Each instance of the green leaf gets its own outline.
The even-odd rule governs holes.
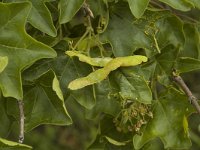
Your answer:
[[[27,131],[28,131],[37,126],[41,124],[47,124],[64,125],[68,125],[72,123],[72,121],[65,107],[62,93],[60,89],[59,82],[58,82],[54,72],[50,71],[43,75],[37,80],[38,84],[26,93],[24,98],[25,108],[26,122],[25,127]],[[31,98],[31,102],[30,104],[30,100]]]
[[[193,6],[191,2],[187,0],[158,0],[160,1],[167,4],[168,5],[174,8],[175,9],[177,9],[183,11],[187,11],[191,10],[191,9]]]
[[[51,36],[55,37],[57,34],[57,32],[53,24],[52,17],[50,13],[50,12],[45,4],[45,3],[49,1],[50,0],[36,0],[38,1],[32,0],[6,0],[6,2],[30,2],[32,5],[32,7],[28,17],[28,20],[32,26],[33,26],[39,30],[45,33],[46,33]]]
[[[158,68],[156,68],[159,73],[159,71],[167,75],[171,75],[172,69],[174,69],[174,68],[177,58],[179,52],[179,48],[175,48],[174,46],[170,45],[162,49],[162,53],[161,54],[156,56],[156,61],[157,65],[156,67]]]
[[[12,122],[7,113],[6,105],[6,101],[1,95],[0,104],[0,123],[1,121],[0,126],[0,137],[6,137],[8,134],[10,130],[12,123]]]
[[[194,5],[196,8],[200,9],[200,5],[199,0],[190,0]]]
[[[96,102],[95,106],[91,109],[89,109],[85,110],[85,115],[87,119],[93,119],[102,114],[103,113],[108,114],[112,116],[116,116],[119,113],[120,109],[120,104],[117,99],[114,99],[111,95],[110,97],[111,93],[112,89],[111,89],[109,80],[108,79],[103,81],[98,84],[94,85],[95,91]]]
[[[190,139],[187,132],[186,134],[185,131],[185,127],[184,123],[185,121],[185,117],[189,116],[193,110],[192,106],[188,105],[188,98],[180,92],[172,88],[167,92],[163,93],[155,103],[153,107],[153,119],[150,120],[147,125],[142,128],[142,134],[140,135],[135,135],[133,138],[133,142],[135,149],[140,149],[144,144],[153,139],[157,137],[161,139],[164,144],[165,149],[171,148],[188,149],[191,145]]]
[[[192,58],[186,57],[181,57],[177,60],[176,65],[176,69],[177,69],[179,73],[190,72],[190,71],[199,70],[200,68],[200,60]]]
[[[120,95],[124,100],[128,100],[133,101],[135,100],[141,102],[141,103],[150,104],[152,100],[152,94],[147,82],[143,77],[143,76],[138,75],[133,73],[131,69],[119,69],[121,70],[112,73],[111,76],[111,77],[113,81],[111,81],[111,86],[118,91]],[[114,85],[113,83],[114,81]]]
[[[8,57],[7,56],[1,57],[0,55],[0,73],[5,69],[8,63]]]
[[[183,126],[185,134],[189,134],[189,131],[187,118],[188,117],[184,116],[183,121]]]
[[[28,18],[28,20],[31,24],[32,25],[36,28],[45,33],[46,33],[51,36],[55,37],[57,34],[57,32],[53,24],[52,16],[51,16],[50,12],[45,4],[46,1],[47,3],[47,0],[36,0],[38,1],[33,0],[29,0],[32,4],[32,8]]]
[[[150,141],[146,144],[143,146],[141,150],[165,150],[163,144],[159,138],[157,138],[155,139]]]
[[[58,81],[56,81],[56,77],[54,72],[50,70],[41,76],[36,80],[36,84],[33,86],[27,86],[25,92],[24,98],[25,118],[26,116],[25,125],[25,131],[29,131],[38,126],[42,124],[64,125],[68,125],[72,123],[71,117],[69,115],[66,109],[62,93],[60,89]],[[17,118],[17,114],[16,109],[12,108],[16,105],[12,104],[16,101],[9,101],[8,105],[13,107],[9,109],[9,114],[11,114]]]
[[[156,22],[156,27],[158,28],[158,32],[155,37],[156,37],[157,41],[158,41],[158,45],[160,48],[161,49],[165,47],[170,44],[172,44],[177,47],[183,46],[185,41],[185,37],[183,31],[183,25],[182,21],[175,16],[173,15],[171,15],[167,17],[161,19]]]
[[[68,56],[67,58],[65,53],[62,49],[62,51],[58,51],[59,55],[59,56],[53,59],[47,60],[39,61],[32,66],[28,69],[23,72],[23,79],[27,82],[25,83],[33,82],[43,74],[49,70],[49,69],[54,70],[56,74],[59,78],[57,79],[60,81],[60,85],[65,99],[69,96],[69,95],[73,97],[78,103],[87,108],[92,108],[96,102],[96,100],[93,93],[94,92],[92,86],[82,89],[75,91],[70,91],[67,87],[68,84],[73,80],[80,77],[85,76],[91,72],[92,70],[91,66],[81,62],[76,59],[70,59]]]
[[[143,14],[149,3],[149,0],[128,0],[129,6],[133,15],[137,18],[140,18]]]
[[[176,69],[176,62],[178,58],[178,54],[179,54],[180,49],[178,46],[177,48],[172,45],[169,45],[165,47],[161,50],[162,52],[162,53],[156,56],[154,61],[152,61],[152,65],[151,65],[153,70],[152,71],[152,75],[156,78],[159,83],[165,86],[169,86],[171,84],[171,80],[168,78],[171,76],[173,69]],[[152,79],[150,80],[153,82],[155,82],[157,81],[152,81]],[[156,83],[152,83],[154,84]]]
[[[119,57],[114,59],[109,62],[104,68],[100,69],[97,70],[91,73],[87,76],[82,78],[77,79],[71,82],[70,83],[68,86],[71,90],[76,90],[84,87],[90,85],[97,83],[103,80],[108,76],[111,71],[115,70],[120,67],[122,67],[135,66],[147,61],[147,57],[139,55],[133,55],[135,56]]]
[[[60,0],[59,2],[60,16],[59,20],[61,24],[63,24],[69,22],[78,11],[81,7],[84,1],[85,0]]]
[[[100,135],[98,136],[97,136],[96,140],[89,148],[89,150],[95,150],[98,148],[104,150],[132,150],[134,149],[131,141],[132,137],[132,133],[127,133],[127,134],[120,132],[117,131],[115,126],[113,123],[113,118],[107,115],[104,115],[103,119],[101,116],[100,127],[99,126],[100,131]],[[107,138],[108,136],[110,141],[109,142],[106,138],[105,140],[105,135]],[[114,144],[118,144],[118,146],[116,145]],[[123,144],[127,143],[126,144],[126,145]],[[114,138],[114,142],[113,140]]]
[[[78,103],[87,108],[90,109],[95,105],[96,101],[94,90],[92,86],[89,86],[83,89],[81,89],[74,91],[69,91],[69,88],[68,90],[67,86],[71,81],[75,79],[86,75],[90,72],[91,72],[91,68],[90,66],[75,59],[68,59],[68,61],[65,66],[60,78],[61,86],[67,92],[68,96],[70,94]]]
[[[33,148],[27,145],[21,144],[15,142],[9,141],[5,139],[0,138],[0,149],[3,150],[10,150],[8,149],[17,150],[30,150]]]
[[[133,17],[131,13],[127,7],[126,3],[119,3],[114,6],[110,14],[110,18],[108,26],[106,30],[103,34],[100,35],[101,40],[105,43],[107,42],[111,44],[113,52],[115,57],[132,55],[132,54],[136,49],[141,48],[147,49],[152,51],[155,50],[151,47],[152,43],[149,37],[144,33],[143,29],[140,28],[140,24],[134,24],[133,21],[134,21]]]
[[[56,55],[55,51],[49,47],[35,40],[31,37],[25,32],[25,26],[26,20],[31,8],[29,3],[26,2],[22,3],[10,3],[8,4],[4,3],[0,3],[0,9],[1,13],[0,16],[1,20],[0,25],[0,56],[4,57],[8,57],[9,62],[7,66],[4,70],[0,75],[0,85],[2,92],[5,97],[13,97],[17,99],[22,99],[23,97],[21,78],[21,71],[25,69],[31,65],[36,61],[43,58],[48,58],[55,57]]]
[[[60,84],[55,74],[54,73],[53,86],[52,84],[53,91],[55,91],[60,100],[64,101],[63,94],[60,88]]]
[[[180,51],[180,55],[183,57],[189,57],[196,58],[196,59],[200,58],[200,44],[199,46],[200,38],[200,34],[197,27],[191,24],[187,23],[185,23],[183,27],[183,29],[185,37],[185,44],[183,46],[183,50]]]

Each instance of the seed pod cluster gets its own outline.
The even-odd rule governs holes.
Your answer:
[[[113,120],[114,125],[115,124],[117,131],[127,133],[127,132],[131,132],[139,134],[141,133],[141,127],[146,124],[147,124],[150,119],[153,118],[153,114],[151,110],[151,105],[143,104],[136,101],[128,105],[124,108],[122,110]]]

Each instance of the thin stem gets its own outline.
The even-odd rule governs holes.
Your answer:
[[[156,38],[154,34],[153,37],[157,51],[159,52],[157,53],[161,53],[161,51],[158,45],[157,39]]]
[[[59,38],[60,40],[64,38],[63,37],[62,25],[60,23],[59,28]]]
[[[24,117],[25,119],[24,114],[24,108],[23,107],[24,105],[22,100],[18,100],[18,104],[20,116],[19,125],[20,123],[19,136],[19,143],[23,143],[24,139]]]
[[[167,9],[159,3],[158,3],[154,1],[150,1],[150,5],[151,4],[163,9]]]
[[[91,31],[87,28],[85,33],[83,35],[78,41],[73,48],[75,50],[80,43],[87,35],[87,34]]]
[[[192,104],[199,114],[200,114],[200,105],[198,104],[198,100],[197,99],[192,93],[181,77],[174,72],[173,73],[173,80],[178,84],[188,97],[189,98],[189,102]]]
[[[150,4],[151,4],[160,8],[164,10],[169,10],[170,11],[174,14],[178,16],[189,20],[193,22],[194,23],[200,24],[199,23],[199,21],[194,19],[190,17],[176,12],[172,9],[170,9],[170,8],[167,4],[166,6],[166,7],[165,7],[159,3],[152,0],[151,2],[150,0]],[[169,8],[166,8],[167,6]]]
[[[91,36],[93,32],[93,30],[91,22],[90,16],[87,16],[88,24],[88,28],[90,29],[89,32],[88,41],[87,45],[87,49],[86,49],[89,57],[90,53],[91,39],[92,37]]]
[[[96,36],[93,31],[92,36],[94,36],[95,40],[95,42],[96,42],[98,47],[100,51],[101,56],[103,59],[104,55],[103,54],[104,48],[102,44],[99,39],[99,36]]]
[[[175,14],[181,17],[189,20],[193,22],[194,23],[199,24],[200,22],[199,21],[192,18],[188,16],[178,13]]]
[[[88,16],[94,18],[94,14],[93,13],[89,7],[89,5],[85,2],[84,2],[82,7],[85,11],[87,17]]]

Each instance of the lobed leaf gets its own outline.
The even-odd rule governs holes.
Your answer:
[[[51,14],[49,10],[45,4],[49,0],[29,0],[32,4],[32,8],[28,18],[28,20],[32,26],[33,25],[36,28],[43,32],[48,34],[49,35],[53,37],[56,37],[57,33],[56,28],[54,26]]]
[[[28,69],[23,72],[23,79],[28,83],[37,81],[38,78],[49,70],[54,70],[54,71],[59,78],[60,85],[64,96],[64,98],[66,98],[70,95],[80,104],[85,107],[90,109],[95,105],[96,101],[94,92],[92,87],[89,87],[75,91],[71,91],[67,88],[66,84],[67,85],[73,80],[82,76],[85,76],[91,72],[92,70],[91,66],[85,63],[83,63],[75,59],[71,59],[64,54],[63,49],[61,53],[58,57],[54,58],[56,59],[47,60],[43,60],[36,63]],[[64,43],[60,44],[61,45]]]
[[[46,33],[51,36],[54,37],[57,35],[57,32],[54,26],[53,22],[52,17],[49,10],[45,4],[47,2],[51,0],[48,0],[17,0],[6,0],[3,2],[30,2],[32,5],[31,10],[28,16],[28,20],[32,26],[33,26],[39,30],[45,33]]]
[[[63,96],[58,82],[56,78],[55,73],[51,70],[49,70],[49,71],[43,74],[35,81],[35,85],[27,86],[26,86],[24,98],[24,111],[26,119],[25,122],[25,131],[29,131],[38,126],[42,124],[47,124],[60,125],[62,126],[71,124],[72,122],[71,118],[68,113],[65,106]],[[16,101],[8,101],[8,106],[12,106],[13,107],[8,107],[8,113],[16,118],[18,118],[17,108],[15,109],[14,110],[15,102]]]
[[[0,75],[0,87],[4,96],[7,97],[13,97],[17,99],[22,99],[23,97],[21,78],[21,71],[27,68],[31,65],[36,61],[43,58],[51,58],[56,56],[56,52],[49,47],[37,41],[28,35],[25,31],[25,24],[27,20],[27,17],[31,9],[30,3],[24,2],[22,3],[0,3],[0,16],[1,20],[0,25],[0,56],[4,57],[8,57],[9,62],[7,66],[4,70]]]
[[[41,124],[47,124],[64,125],[68,125],[72,123],[71,117],[69,115],[67,111],[64,103],[64,99],[60,87],[59,83],[55,74],[53,71],[48,71],[48,72],[40,77],[37,81],[39,84],[37,85],[29,91],[27,92],[24,98],[26,110],[25,115],[26,113],[26,122],[25,126],[27,131],[28,131],[37,126]],[[30,97],[32,100],[31,104],[30,102]]]
[[[145,34],[140,23],[138,24],[134,24],[134,19],[132,14],[129,9],[127,9],[128,6],[124,3],[118,2],[120,3],[118,3],[114,5],[112,10],[110,13],[110,17],[108,25],[106,31],[102,34],[100,36],[101,41],[105,43],[109,43],[111,44],[113,53],[115,57],[119,57],[131,55],[133,54],[133,52],[140,48],[141,48],[153,51],[154,49],[152,46],[152,42],[150,38]]]
[[[110,75],[110,83],[111,87],[117,91],[117,92],[121,95],[119,96],[125,100],[133,101],[137,101],[141,103],[150,104],[151,104],[152,100],[152,93],[150,87],[148,86],[148,82],[144,79],[143,75],[138,75],[138,73],[134,73],[133,74],[132,69],[127,69],[123,68],[114,72]]]
[[[171,15],[160,19],[156,22],[156,26],[159,30],[157,34],[156,35],[156,40],[157,38],[159,48],[162,49],[171,44],[177,47],[183,46],[185,42],[185,38],[183,30],[183,22],[177,17],[173,15]]]
[[[156,101],[153,107],[153,119],[150,120],[147,125],[143,127],[143,133],[140,135],[135,135],[133,138],[133,142],[135,149],[140,149],[144,144],[153,139],[157,137],[161,139],[164,144],[165,149],[170,148],[188,149],[191,145],[191,142],[187,132],[185,132],[186,125],[185,127],[186,122],[185,117],[190,115],[194,110],[193,110],[192,106],[188,105],[188,101],[187,97],[180,92],[172,88],[166,92],[162,94],[158,101]]]

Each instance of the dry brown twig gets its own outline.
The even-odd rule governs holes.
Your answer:
[[[198,102],[198,99],[193,95],[191,91],[185,83],[181,76],[177,75],[174,71],[173,74],[173,80],[178,84],[188,97],[189,102],[193,105],[197,112],[200,114],[200,106]]]
[[[24,118],[25,120],[24,113],[24,105],[22,100],[18,100],[18,104],[20,116],[19,123],[20,126],[19,131],[19,143],[23,143],[24,139]]]

